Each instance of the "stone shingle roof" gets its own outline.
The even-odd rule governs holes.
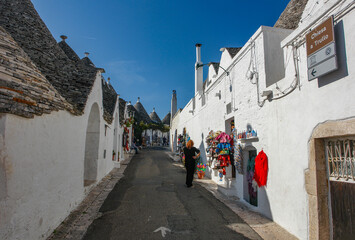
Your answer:
[[[62,41],[58,43],[59,47],[62,49],[69,59],[75,62],[81,61],[80,60],[79,56],[75,53],[75,51],[64,41],[66,40],[62,40]]]
[[[103,117],[107,123],[111,124],[113,120],[113,116],[115,108],[118,95],[117,94],[113,87],[103,79],[102,78],[102,83],[103,103],[103,108],[104,110]]]
[[[155,108],[153,108],[153,112],[150,113],[149,116],[152,121],[159,124],[163,122],[161,120],[155,111]]]
[[[133,116],[138,122],[140,119],[140,118],[139,114],[132,104],[130,104],[130,101],[126,106],[126,110],[129,116]]]
[[[85,57],[81,59],[81,61],[84,65],[88,67],[92,67],[95,68],[95,66],[92,61],[91,61],[89,57]]]
[[[65,109],[73,113],[73,108],[58,92],[47,80],[28,56],[11,36],[6,32],[4,28],[0,27],[0,113],[9,113],[29,118],[51,112]]]
[[[120,98],[119,99],[119,121],[121,125],[122,125],[124,121],[124,117],[126,102],[124,99]]]
[[[241,49],[241,47],[236,47],[238,48],[226,48],[232,59]]]
[[[288,29],[296,29],[298,26],[302,16],[304,10],[308,2],[308,0],[291,0],[288,4],[284,11],[282,13],[277,21],[274,26],[274,27]]]
[[[30,0],[1,0],[0,15],[0,24],[11,36],[24,51],[42,74],[52,85],[74,108],[74,113],[79,115],[83,113],[87,99],[97,75],[98,69],[86,66],[82,61],[76,62],[71,60],[57,43],[44,23],[34,8]]]
[[[213,65],[211,66],[213,66],[216,73],[218,74],[220,63],[216,62],[213,62],[209,63]]]
[[[169,112],[164,118],[162,121],[162,123],[170,126],[171,113]]]
[[[149,116],[145,109],[140,101],[139,97],[138,100],[136,104],[135,103],[134,107],[137,111],[139,115],[139,121],[142,121],[147,124],[152,122],[152,121]]]

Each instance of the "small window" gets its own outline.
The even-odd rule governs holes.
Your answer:
[[[228,103],[226,106],[226,113],[229,114],[230,114],[232,110],[231,105],[231,103]]]

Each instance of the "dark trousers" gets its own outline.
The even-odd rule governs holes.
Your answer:
[[[195,166],[195,162],[193,161],[189,161],[185,163],[186,171],[187,169],[186,178],[186,184],[189,188],[190,187],[192,186],[193,176],[194,178]]]

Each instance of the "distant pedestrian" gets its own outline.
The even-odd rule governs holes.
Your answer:
[[[186,145],[186,146],[183,150],[185,157],[185,166],[187,171],[186,176],[186,184],[188,188],[192,187],[193,185],[192,183],[195,170],[195,165],[196,167],[195,161],[200,155],[200,150],[194,147],[194,142],[191,140],[189,140]]]

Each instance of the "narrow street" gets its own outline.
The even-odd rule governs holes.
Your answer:
[[[127,168],[122,179],[116,185],[105,201],[100,210],[102,216],[94,221],[89,228],[83,239],[210,239],[256,239],[260,238],[258,234],[243,222],[243,220],[205,189],[197,184],[192,188],[186,188],[185,183],[185,170],[171,161],[163,148],[152,148],[145,150],[134,156]],[[239,232],[235,231],[237,224],[242,224],[244,228],[238,228]],[[160,226],[165,228],[159,230]]]

